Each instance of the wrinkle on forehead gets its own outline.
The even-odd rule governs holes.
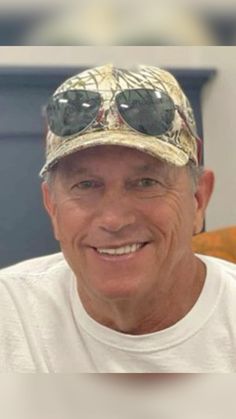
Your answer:
[[[180,169],[172,165],[141,151],[127,147],[110,145],[106,146],[99,146],[80,151],[64,158],[57,164],[60,171],[69,175],[74,173],[83,174],[102,168],[108,163],[112,162],[114,165],[122,167],[128,167],[132,173],[139,174],[145,174],[150,172],[167,174],[172,172],[176,175]]]

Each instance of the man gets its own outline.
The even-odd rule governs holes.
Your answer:
[[[62,253],[26,261],[1,271],[1,338],[0,357],[2,370],[21,372],[135,372],[236,372],[236,280],[236,269],[234,265],[217,259],[194,255],[191,249],[191,236],[201,231],[206,208],[213,189],[214,177],[212,171],[200,169],[201,143],[196,134],[193,114],[187,99],[173,76],[155,67],[141,66],[139,71],[121,70],[108,65],[86,71],[66,81],[56,91],[47,106],[48,129],[46,162],[41,171],[44,203],[52,222],[55,237],[60,243]]]

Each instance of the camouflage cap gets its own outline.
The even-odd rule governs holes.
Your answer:
[[[54,95],[71,90],[81,90],[100,92],[102,99],[99,124],[97,120],[82,132],[63,137],[58,136],[48,128],[46,143],[46,162],[40,173],[42,177],[61,159],[80,150],[99,145],[118,145],[136,149],[147,153],[155,157],[177,166],[185,166],[190,159],[198,166],[198,148],[195,122],[193,112],[189,102],[175,78],[168,72],[157,67],[140,65],[137,71],[124,70],[116,68],[110,64],[86,70],[68,79],[55,91]],[[134,130],[122,121],[114,104],[115,92],[130,89],[139,89],[140,88],[158,90],[167,93],[181,112],[175,112],[175,116],[170,129],[162,135],[154,136],[140,133]]]

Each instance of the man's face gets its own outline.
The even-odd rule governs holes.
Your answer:
[[[78,281],[78,289],[92,298],[109,300],[116,299],[125,299],[136,296],[143,297],[157,290],[165,293],[171,285],[169,278],[175,276],[185,263],[191,253],[191,238],[194,231],[202,221],[203,209],[206,199],[200,189],[196,194],[187,167],[175,168],[144,153],[136,150],[118,146],[99,146],[84,150],[62,160],[57,169],[54,181],[50,188],[45,182],[43,186],[44,202],[52,220],[56,239],[60,241],[61,248]]]

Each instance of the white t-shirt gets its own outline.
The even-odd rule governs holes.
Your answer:
[[[25,261],[0,271],[0,372],[12,372],[27,373],[36,372],[59,373],[181,373],[236,372],[236,265],[215,258],[197,255],[205,262],[207,269],[207,277],[202,291],[196,303],[187,315],[173,326],[159,332],[138,336],[123,334],[108,328],[94,321],[85,311],[78,296],[75,277],[61,253]]]

